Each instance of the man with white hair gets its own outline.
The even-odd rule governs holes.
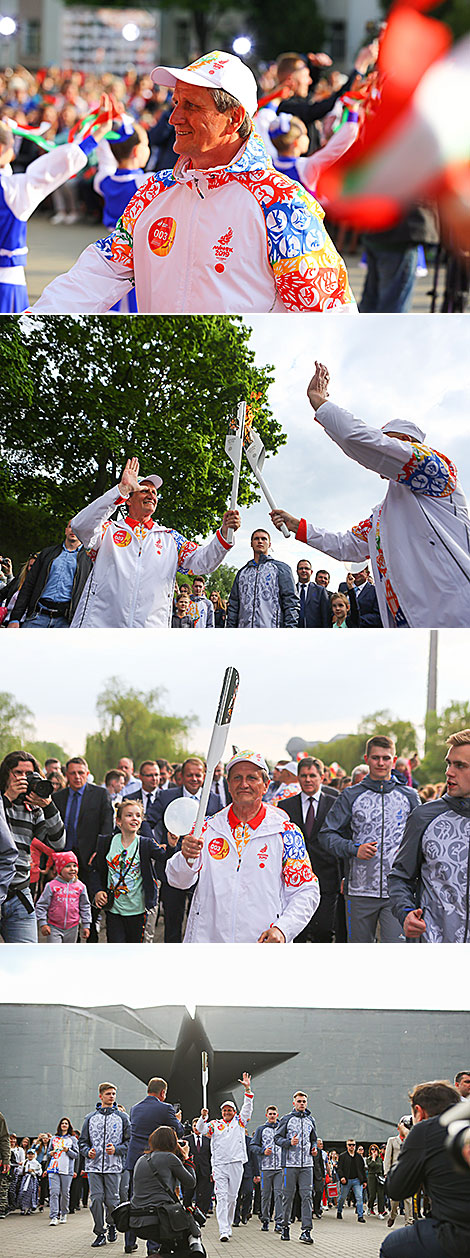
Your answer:
[[[166,876],[169,884],[187,890],[196,885],[189,914],[184,942],[248,943],[290,943],[307,924],[317,907],[320,899],[317,879],[312,870],[303,836],[298,828],[281,810],[262,802],[269,776],[265,761],[258,752],[242,751],[234,754],[227,767],[227,780],[232,799],[231,805],[205,820],[200,840],[188,835],[183,837],[181,847],[166,863]]]
[[[345,533],[333,533],[277,509],[270,514],[278,529],[284,522],[299,540],[339,560],[354,561],[370,559],[382,623],[386,627],[468,627],[470,620],[470,521],[466,500],[454,465],[449,458],[425,445],[425,432],[418,425],[407,419],[390,420],[382,429],[372,428],[328,399],[329,372],[325,366],[316,362],[316,371],[307,390],[318,423],[347,456],[390,482],[385,498],[358,524]]]
[[[203,545],[187,540],[176,530],[156,524],[152,518],[158,502],[158,490],[162,483],[161,477],[153,474],[139,480],[139,462],[134,456],[127,461],[119,484],[82,510],[71,522],[75,532],[89,551],[94,562],[72,622],[72,627],[99,628],[168,627],[170,623],[176,572],[212,572],[221,564],[232,545],[227,539],[228,528],[236,530],[241,524],[238,510],[226,511],[215,536]],[[125,504],[128,512],[123,521],[112,521],[111,517],[117,507]]]
[[[251,1117],[253,1106],[253,1094],[251,1090],[251,1076],[244,1071],[241,1079],[245,1090],[244,1102],[239,1114],[235,1103],[231,1100],[224,1101],[221,1106],[221,1120],[208,1121],[209,1113],[205,1107],[201,1111],[201,1115],[196,1124],[196,1129],[200,1135],[208,1137],[211,1142],[211,1158],[216,1200],[216,1212],[220,1235],[220,1241],[227,1242],[232,1234],[232,1226],[238,1193],[243,1175],[243,1167],[247,1159],[245,1131]]]
[[[34,313],[104,313],[135,286],[139,313],[260,313],[292,311],[354,313],[358,310],[350,289],[345,265],[324,229],[324,212],[310,193],[274,169],[251,121],[257,107],[256,81],[250,69],[236,56],[216,49],[184,68],[157,66],[152,73],[153,82],[173,90],[173,110],[169,118],[176,134],[174,148],[179,157],[173,169],[151,174],[132,197],[112,235],[89,246],[68,273],[52,281],[34,307]]]

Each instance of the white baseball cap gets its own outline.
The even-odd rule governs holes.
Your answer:
[[[162,486],[163,482],[161,477],[155,474],[150,475],[141,477],[139,480],[139,487],[146,482],[151,482],[157,490]]]
[[[402,433],[420,442],[425,441],[425,433],[419,426],[412,421],[405,419],[395,419],[388,422],[382,429],[385,434],[398,433]]]
[[[233,1101],[231,1100],[226,1100],[220,1105],[221,1111],[225,1106],[229,1106],[232,1107],[235,1112],[237,1112],[237,1108]]]
[[[208,88],[218,88],[231,94],[244,108],[249,115],[253,116],[257,108],[257,87],[255,77],[247,65],[237,57],[229,53],[216,50],[203,56],[185,68],[158,66],[153,69],[151,76],[154,83],[174,88],[178,80]]]

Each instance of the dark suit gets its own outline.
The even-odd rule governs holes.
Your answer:
[[[209,1137],[200,1136],[201,1148],[197,1148],[196,1134],[192,1131],[188,1138],[189,1149],[193,1160],[194,1168],[196,1175],[195,1202],[206,1216],[211,1206],[213,1187],[211,1176],[211,1150]]]
[[[232,797],[228,787],[228,783],[225,775],[222,780],[225,791],[225,803],[219,794],[216,788],[216,783],[213,781],[211,789],[211,797],[213,793],[218,801],[218,811],[229,806],[232,802]],[[213,815],[208,813],[207,815]]]
[[[125,1169],[130,1171],[128,1198],[131,1199],[133,1188],[133,1172],[136,1162],[145,1152],[150,1134],[159,1127],[164,1126],[173,1128],[180,1140],[183,1136],[183,1126],[176,1117],[173,1105],[167,1102],[163,1102],[156,1096],[148,1093],[145,1098],[131,1107],[130,1113],[131,1133],[126,1159]],[[128,1230],[125,1234],[125,1246],[128,1251],[135,1243],[136,1237],[134,1232]]]
[[[335,801],[335,797],[326,793],[321,789],[311,836],[307,840],[300,793],[282,802],[282,809],[298,827],[306,839],[306,845],[313,869],[319,880],[321,896],[320,903],[310,922],[296,939],[295,942],[332,942],[334,927],[336,907],[341,878],[339,861],[319,847],[316,840],[320,829],[329,810]]]
[[[354,588],[359,616],[359,627],[382,627],[382,623],[380,615],[376,592],[374,587],[368,580],[361,586],[355,586]],[[346,582],[341,582],[339,586],[339,592],[349,594],[348,586]]]
[[[165,875],[162,879],[160,896],[164,909],[165,924],[164,943],[180,943],[182,939],[182,931],[184,915],[186,904],[187,892],[169,885]],[[173,800],[183,797],[184,791],[182,786],[162,791],[155,803],[155,809],[156,819],[154,831],[155,837],[158,843],[166,846],[168,842],[168,832],[164,823],[163,816],[168,804]],[[220,811],[221,804],[219,798],[211,790],[206,809],[206,816],[211,816]]]
[[[148,805],[148,810],[143,814],[150,827],[152,834],[160,815],[157,809],[157,803],[159,798],[160,792],[157,790],[154,801]],[[143,798],[142,787],[124,797],[126,801],[135,800],[143,804]]]
[[[331,624],[331,618],[329,598],[325,588],[317,585],[311,580],[305,587],[305,610],[304,617],[299,613],[298,627],[319,628],[329,627]],[[296,585],[296,592],[301,596],[302,586],[299,581]]]
[[[90,895],[90,860],[95,855],[99,835],[112,835],[114,828],[114,813],[106,788],[86,783],[81,800],[76,829],[76,836],[73,848],[78,858],[79,866],[79,877],[85,884]],[[64,822],[71,788],[65,787],[54,794],[53,799]],[[94,919],[90,934],[90,942],[98,942],[95,926],[96,910],[93,910]],[[66,839],[66,849],[70,850],[72,844]]]

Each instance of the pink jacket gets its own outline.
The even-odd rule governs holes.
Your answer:
[[[47,884],[36,905],[36,914],[39,925],[47,923],[61,929],[70,929],[78,925],[80,920],[84,926],[89,926],[91,922],[91,906],[85,885],[79,880],[68,882],[57,876]]]

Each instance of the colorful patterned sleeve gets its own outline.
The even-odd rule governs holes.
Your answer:
[[[170,531],[176,543],[178,554],[178,565],[177,569],[178,573],[183,574],[195,575],[191,571],[190,563],[191,557],[199,548],[197,543],[191,541],[185,538],[175,529],[171,529]]]
[[[369,535],[372,528],[372,516],[371,516],[355,525],[350,530],[355,537],[366,542],[369,542]]]
[[[127,205],[113,232],[107,237],[96,242],[94,246],[103,257],[109,262],[117,265],[133,275],[134,271],[133,250],[133,237],[136,221],[148,204],[175,181],[171,170],[155,175],[151,175],[138,189]]]
[[[313,881],[317,881],[316,876],[313,872],[302,833],[293,822],[286,822],[282,831],[283,842],[282,875],[286,888],[296,888]]]
[[[457,483],[457,470],[451,460],[444,455],[422,444],[411,442],[412,455],[396,478],[399,483],[406,484],[412,492],[435,498],[449,497],[455,490]]]
[[[268,256],[274,275],[279,296],[287,310],[321,312],[330,311],[356,313],[357,307],[350,288],[345,265],[324,228],[324,212],[312,196],[305,190],[274,170],[263,171],[263,207],[268,243]]]

